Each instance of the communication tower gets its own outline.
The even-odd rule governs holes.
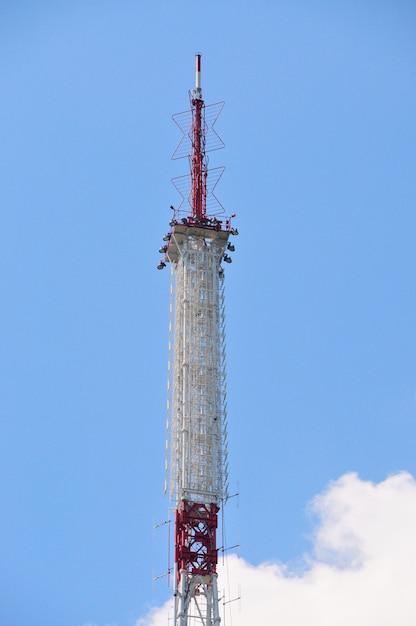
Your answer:
[[[224,263],[230,263],[234,246],[228,239],[238,233],[213,192],[225,168],[208,169],[207,153],[225,146],[213,128],[224,104],[204,105],[201,86],[201,54],[196,54],[196,86],[190,93],[191,110],[172,116],[183,134],[172,158],[189,158],[190,173],[172,180],[181,197],[180,205],[173,209],[169,232],[164,236],[160,253],[164,255],[157,266],[161,270],[169,263],[171,270],[170,335],[169,340],[166,490],[169,494],[174,514],[174,626],[214,626],[220,623],[217,577],[218,548],[217,543],[218,514],[228,495],[225,346],[224,305]]]

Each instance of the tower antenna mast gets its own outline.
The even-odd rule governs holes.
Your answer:
[[[169,351],[167,461],[166,486],[175,516],[174,537],[174,626],[219,626],[220,621],[217,576],[218,550],[216,537],[221,507],[228,496],[224,294],[224,263],[232,263],[229,253],[235,250],[228,237],[238,234],[213,192],[224,168],[208,169],[206,152],[225,146],[213,128],[224,103],[206,106],[202,97],[201,80],[201,54],[196,54],[196,85],[190,94],[191,110],[172,116],[182,133],[182,138],[171,158],[189,158],[190,173],[172,180],[182,198],[170,222],[171,229],[163,238],[164,243],[160,249],[163,256],[157,268],[162,269],[169,263],[171,268],[171,313]]]
[[[196,55],[196,85],[191,97],[192,109],[192,144],[193,148],[192,153],[191,175],[192,179],[192,213],[194,218],[204,219],[206,215],[206,198],[207,176],[208,174],[206,160],[202,119],[202,114],[204,103],[202,96],[201,79],[201,55]]]

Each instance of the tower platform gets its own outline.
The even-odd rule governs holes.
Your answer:
[[[226,249],[225,248],[230,235],[230,230],[221,230],[214,227],[216,226],[210,226],[187,224],[176,224],[172,229],[165,259],[169,262],[174,263],[178,262],[181,254],[180,250],[182,247],[185,239],[195,238],[196,239],[204,239],[211,243],[216,242],[220,248]]]

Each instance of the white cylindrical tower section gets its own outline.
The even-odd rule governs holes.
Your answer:
[[[224,346],[222,340],[223,322],[222,291],[219,284],[224,280],[218,275],[226,241],[209,240],[203,237],[190,237],[184,239],[180,247],[181,256],[172,277],[175,283],[175,311],[172,374],[170,450],[170,489],[172,499],[179,508],[182,499],[196,502],[219,503],[227,493],[227,480],[225,468],[226,457],[225,372]]]

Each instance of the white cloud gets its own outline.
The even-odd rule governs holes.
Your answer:
[[[413,626],[416,622],[416,480],[407,473],[399,473],[377,484],[362,480],[355,474],[347,474],[330,484],[326,492],[315,497],[310,506],[318,519],[310,554],[304,556],[308,567],[300,573],[293,572],[284,564],[269,563],[253,566],[234,555],[229,556],[224,567],[219,568],[220,590],[231,583],[227,595],[228,600],[241,593],[241,601],[228,604],[226,608],[225,623],[243,626],[258,624],[283,624],[287,626],[395,626]],[[172,616],[171,601],[137,622],[137,626],[166,626],[168,613]]]

